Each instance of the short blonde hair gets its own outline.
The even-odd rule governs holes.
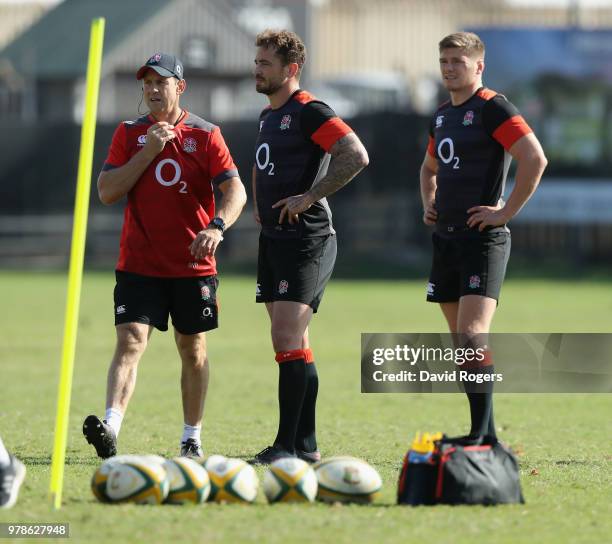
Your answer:
[[[471,32],[458,32],[445,36],[439,43],[439,51],[441,52],[445,49],[454,48],[461,49],[466,55],[471,57],[476,56],[480,56],[484,57],[485,47],[479,36]]]

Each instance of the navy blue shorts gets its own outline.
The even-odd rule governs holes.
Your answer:
[[[171,317],[174,328],[180,333],[186,335],[208,331],[218,327],[218,315],[217,296],[218,280],[216,276],[173,278],[152,277],[116,270],[116,285],[114,291],[115,325],[134,322],[150,325],[164,332],[168,329],[168,318]]]
[[[510,253],[511,239],[509,229],[502,227],[483,232],[472,229],[454,232],[435,231],[432,236],[433,246],[433,258],[427,291],[427,301],[439,303],[458,301],[460,297],[467,295],[479,295],[499,300],[500,293]]]
[[[276,239],[260,234],[259,245],[256,299],[258,303],[281,301],[291,301],[303,303],[311,307],[316,314],[325,288],[332,274],[336,258],[337,249],[336,236],[332,234],[312,238],[294,239]]]

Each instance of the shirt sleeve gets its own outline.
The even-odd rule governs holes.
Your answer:
[[[238,171],[219,128],[215,127],[212,132],[208,150],[208,157],[210,178],[215,185],[218,185],[224,181],[233,177],[238,177]]]
[[[125,124],[121,123],[116,129],[113,135],[106,160],[101,171],[105,171],[117,168],[126,164],[129,160],[129,158],[126,146],[126,131]]]
[[[328,153],[336,142],[347,134],[354,132],[329,106],[321,102],[314,101],[305,105],[301,111],[300,124],[302,132],[306,138],[308,138]]]
[[[430,122],[428,138],[427,153],[436,160],[435,141],[434,137],[433,120],[433,116]]]
[[[519,112],[516,107],[503,96],[498,94],[487,102],[483,107],[482,114],[483,125],[488,134],[504,147],[505,150],[509,150],[519,139],[528,134],[533,132]]]

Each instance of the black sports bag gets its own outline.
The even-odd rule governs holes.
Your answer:
[[[466,446],[455,443],[446,438],[436,443],[435,449],[427,459],[415,457],[409,450],[405,458],[398,486],[398,504],[419,505],[448,504],[474,504],[487,505],[517,503],[525,503],[521,490],[518,464],[515,457],[510,450],[494,438],[487,437],[482,445],[474,446]]]

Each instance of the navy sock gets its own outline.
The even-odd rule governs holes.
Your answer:
[[[470,409],[471,426],[469,435],[472,437],[481,437],[488,434],[495,435],[492,400],[493,402],[493,381],[484,381],[480,382],[467,380],[462,383],[464,383],[465,391],[468,398]],[[472,376],[477,377],[484,377],[494,373],[494,367],[492,363],[491,354],[487,351],[484,361],[469,366],[466,364],[464,369]]]
[[[489,419],[487,433],[488,435],[496,438],[496,431],[494,422],[493,409],[493,403],[491,399],[491,405]]]
[[[298,425],[306,391],[306,356],[303,349],[276,353],[276,360],[279,364],[279,385],[278,389],[279,409],[279,425],[274,445],[293,454]]]
[[[489,434],[490,422],[492,423],[492,392],[466,392],[470,407],[470,413],[471,423],[470,436],[482,436]],[[466,390],[471,389],[471,385],[466,385]]]
[[[311,349],[306,349],[307,358],[306,363],[306,390],[303,404],[298,426],[295,445],[296,449],[307,452],[313,452],[317,450],[316,429],[316,405],[319,381],[317,371],[312,354]]]

